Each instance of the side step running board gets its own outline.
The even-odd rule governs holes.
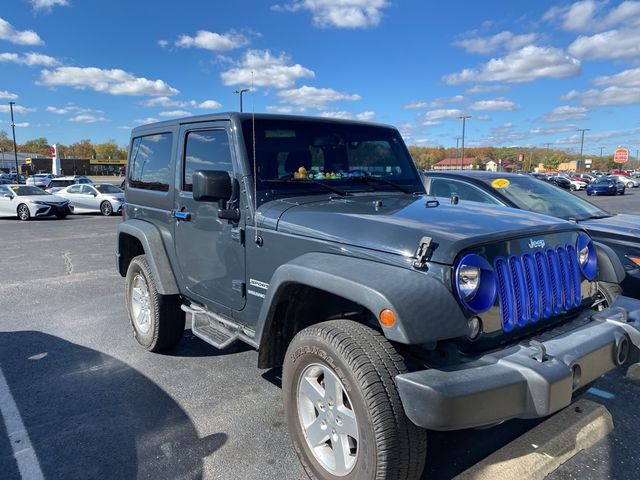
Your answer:
[[[253,338],[254,332],[219,314],[207,310],[194,304],[187,305],[183,304],[180,309],[191,315],[191,328],[194,335],[218,349],[224,349],[239,339],[257,349],[257,344]]]

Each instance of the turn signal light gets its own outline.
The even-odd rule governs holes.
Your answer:
[[[388,309],[384,309],[380,312],[379,316],[379,320],[381,324],[385,327],[392,327],[395,323],[396,319],[396,315],[395,314],[392,310]]]
[[[635,264],[640,267],[640,257],[631,256],[627,256],[627,258],[633,262]]]

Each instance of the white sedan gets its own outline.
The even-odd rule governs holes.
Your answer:
[[[68,200],[55,195],[50,194],[38,187],[26,185],[0,185],[0,216],[16,216],[21,220],[26,221],[33,217],[55,216],[60,219],[65,218],[68,214],[73,213],[73,207]]]
[[[114,185],[108,184],[74,184],[56,192],[57,195],[70,201],[74,207],[75,213],[82,213],[98,211],[107,216],[117,213],[122,213],[122,208],[124,204],[124,191]]]

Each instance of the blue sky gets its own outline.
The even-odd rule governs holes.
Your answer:
[[[233,90],[254,84],[253,94],[245,94],[245,111],[295,113],[371,120],[398,125],[408,144],[454,146],[461,132],[460,115],[468,113],[466,145],[551,146],[571,150],[580,148],[579,128],[587,128],[584,151],[593,155],[625,144],[633,151],[640,147],[639,109],[640,85],[640,1],[516,2],[512,1],[326,0],[222,1],[90,0],[5,0],[0,8],[0,129],[10,132],[8,101],[15,101],[18,143],[37,137],[66,144],[88,138],[97,143],[112,139],[126,145],[131,128],[139,124],[178,116],[239,109],[239,101]]]

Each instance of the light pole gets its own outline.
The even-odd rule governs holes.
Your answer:
[[[250,90],[247,88],[243,88],[235,90],[232,93],[239,94],[240,100],[240,112],[243,112],[243,93],[247,92]]]
[[[461,169],[464,170],[465,148],[465,143],[464,145],[465,137],[465,127],[466,119],[471,118],[471,116],[469,115],[462,115],[456,118],[461,119],[462,119],[462,138],[461,136],[462,144],[462,152]]]
[[[16,102],[9,102],[11,115],[11,122],[13,138],[13,143],[14,155],[16,171],[16,183],[19,184],[20,182],[20,178],[18,164],[17,152],[17,148],[15,134],[15,126],[13,110],[13,106]]]
[[[461,137],[456,137],[456,165],[457,167],[457,163],[459,156],[459,139],[460,141]]]
[[[580,161],[578,167],[578,171],[580,171],[582,167],[583,159],[583,157],[584,135],[585,131],[589,131],[592,130],[587,128],[585,129],[578,129],[578,131],[581,131],[581,142],[580,157]]]

